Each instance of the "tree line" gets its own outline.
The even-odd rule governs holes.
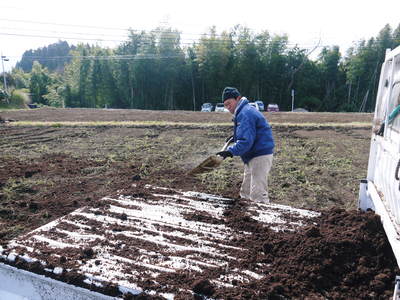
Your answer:
[[[310,59],[310,50],[290,44],[287,35],[271,34],[267,31],[255,32],[246,27],[238,25],[230,30],[218,33],[214,26],[198,40],[192,43],[182,42],[180,31],[170,28],[160,28],[150,31],[138,31],[130,30],[128,39],[114,48],[80,44],[73,47],[62,41],[40,49],[27,51],[17,65],[8,76],[11,84],[17,89],[28,88],[33,102],[59,107],[163,109],[175,109],[198,110],[203,102],[220,102],[222,88],[235,85],[248,99],[261,100],[265,103],[277,103],[282,110],[289,110],[291,106],[291,91],[295,90],[296,106],[313,111],[373,111],[381,67],[387,48],[394,48],[400,44],[400,25],[394,30],[387,24],[376,37],[359,41],[343,55],[338,46],[318,46],[318,58]]]

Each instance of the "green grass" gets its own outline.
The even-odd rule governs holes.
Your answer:
[[[27,108],[25,106],[25,105],[21,107],[21,105],[20,104],[16,104],[3,102],[3,100],[1,100],[0,103],[0,112],[5,111],[25,110],[27,110]]]
[[[39,192],[39,189],[43,190],[44,186],[50,186],[54,183],[48,180],[39,179],[25,178],[20,178],[16,179],[12,178],[7,181],[0,191],[3,195],[4,200],[8,201],[12,201],[19,200],[23,194],[35,194]]]

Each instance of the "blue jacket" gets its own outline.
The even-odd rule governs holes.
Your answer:
[[[271,127],[263,114],[259,112],[256,108],[248,104],[250,102],[243,97],[238,104],[235,113],[233,121],[234,123],[234,145],[230,146],[227,150],[231,152],[234,156],[240,156],[244,163],[248,163],[252,158],[263,155],[273,154],[274,144]]]

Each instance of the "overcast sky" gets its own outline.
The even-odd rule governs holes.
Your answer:
[[[363,1],[345,0],[326,1],[320,0],[276,0],[272,1],[244,0],[213,0],[185,1],[171,0],[157,1],[153,0],[137,1],[115,0],[111,1],[57,0],[16,0],[10,1],[0,0],[0,51],[11,60],[5,64],[7,69],[14,65],[25,50],[42,47],[61,39],[76,44],[77,38],[86,39],[80,42],[97,43],[101,45],[113,47],[126,37],[126,28],[150,30],[166,24],[181,31],[186,42],[196,39],[212,25],[216,25],[218,32],[232,27],[236,24],[245,25],[257,32],[267,30],[271,33],[288,34],[290,43],[305,48],[311,48],[321,39],[321,45],[339,45],[343,54],[356,41],[374,36],[388,23],[394,28],[400,24],[400,0]],[[98,39],[109,40],[103,43]],[[36,36],[52,36],[46,38]],[[33,34],[37,37],[27,37]]]

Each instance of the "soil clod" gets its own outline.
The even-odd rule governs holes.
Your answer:
[[[88,248],[83,249],[83,256],[86,258],[91,258],[93,257],[95,253],[93,249],[88,247]]]
[[[214,287],[209,280],[205,279],[199,279],[193,283],[193,285],[192,289],[194,293],[206,296],[211,296],[213,295],[215,291]]]
[[[141,180],[141,176],[139,175],[134,175],[132,178],[133,181],[137,181]]]

